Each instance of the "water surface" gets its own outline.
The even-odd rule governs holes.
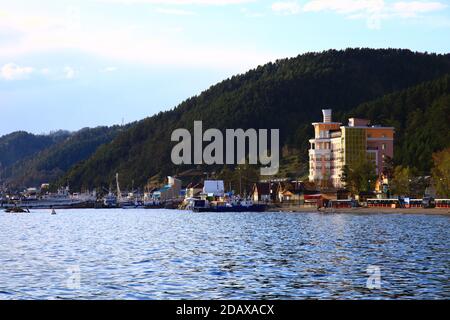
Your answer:
[[[93,210],[59,210],[57,215],[50,215],[50,210],[35,210],[30,214],[12,214],[0,213],[0,299],[303,299],[307,298],[334,299],[350,298],[365,299],[450,299],[450,235],[450,217],[441,215],[276,213],[192,213],[174,210]],[[381,288],[371,290],[366,287],[369,265],[380,269]]]

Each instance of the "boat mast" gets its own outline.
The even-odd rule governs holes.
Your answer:
[[[122,199],[122,195],[120,189],[118,177],[118,173],[116,173],[116,177],[117,193],[117,197],[120,202]]]

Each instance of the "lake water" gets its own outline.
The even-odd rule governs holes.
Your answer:
[[[260,299],[349,298],[366,299],[417,298],[421,299],[450,298],[450,217],[437,215],[278,213],[192,213],[174,210],[59,210],[57,215],[50,215],[50,210],[36,210],[29,214],[12,214],[0,213],[0,299]],[[366,288],[370,273],[370,282],[376,285],[371,289]]]

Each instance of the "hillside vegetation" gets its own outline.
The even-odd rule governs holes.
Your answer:
[[[321,120],[321,108],[332,108],[340,121],[350,113],[368,116],[375,123],[396,125],[399,139],[396,144],[396,161],[403,163],[411,161],[423,171],[430,171],[430,154],[424,152],[441,148],[446,142],[444,137],[434,137],[437,133],[434,129],[429,131],[424,128],[418,131],[421,121],[432,127],[435,120],[442,128],[446,103],[446,87],[439,87],[441,83],[423,84],[424,88],[398,93],[403,90],[441,77],[450,72],[450,56],[419,53],[403,50],[348,49],[344,51],[331,50],[321,53],[308,53],[295,58],[279,60],[259,67],[244,74],[231,77],[213,86],[199,95],[188,99],[172,110],[144,119],[118,135],[111,143],[100,146],[93,155],[86,160],[78,163],[66,173],[58,183],[69,182],[74,188],[108,186],[116,172],[120,173],[122,185],[130,187],[132,182],[141,186],[156,175],[163,176],[186,170],[189,166],[173,166],[170,156],[173,145],[170,141],[171,132],[177,128],[192,128],[194,120],[203,120],[203,128],[280,128],[280,144],[286,152],[281,173],[299,176],[305,174],[308,144],[308,140],[312,135],[311,122]],[[432,147],[424,147],[431,139]],[[417,156],[423,150],[423,159]],[[364,104],[380,97],[385,98]],[[383,97],[395,92],[393,96]],[[210,167],[206,170],[220,169]]]
[[[421,174],[429,174],[432,166],[432,153],[450,146],[450,74],[434,81],[430,81],[402,91],[388,95],[374,101],[362,104],[348,115],[352,116],[368,118],[374,123],[395,127],[395,141],[394,156],[395,164],[417,168]]]
[[[27,186],[36,186],[46,182],[52,182],[58,179],[68,171],[75,164],[90,157],[97,149],[100,145],[104,145],[112,141],[122,129],[124,131],[126,127],[115,126],[109,127],[85,128],[73,133],[65,135],[61,139],[34,152],[20,158],[8,166],[4,166],[2,177],[8,185],[14,188],[19,188]],[[28,134],[28,143],[31,144],[36,140]],[[50,139],[51,136],[41,136],[46,139]]]

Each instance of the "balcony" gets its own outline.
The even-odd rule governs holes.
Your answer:
[[[329,149],[309,149],[309,155],[326,155],[331,153],[331,150]]]

